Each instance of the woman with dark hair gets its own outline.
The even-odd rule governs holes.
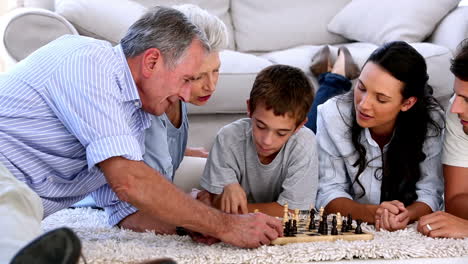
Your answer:
[[[428,78],[425,60],[416,50],[406,43],[398,41],[388,43],[374,51],[366,62],[354,87],[350,92],[329,100],[318,108],[317,125],[317,139],[319,150],[319,188],[317,202],[317,207],[324,207],[327,213],[339,212],[343,215],[352,214],[353,218],[362,220],[375,225],[377,229],[396,230],[404,228],[411,222],[440,208],[442,201],[443,186],[441,165],[442,131],[444,125],[442,108],[433,96],[431,87],[427,84]]]

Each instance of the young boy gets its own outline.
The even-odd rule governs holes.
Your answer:
[[[264,213],[275,216],[283,216],[283,207],[287,202],[289,209],[308,210],[315,202],[318,183],[318,161],[316,147],[315,136],[312,131],[307,128],[303,127],[314,96],[312,88],[308,79],[300,69],[284,65],[275,65],[266,68],[259,73],[253,85],[247,104],[249,118],[240,119],[222,128],[219,132],[208,158],[200,185],[212,195],[213,205],[228,213],[248,213],[257,209]]]

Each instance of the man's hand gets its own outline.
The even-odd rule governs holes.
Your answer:
[[[185,156],[199,157],[203,158],[207,158],[209,154],[209,151],[202,147],[187,147],[185,151]]]
[[[464,238],[468,237],[468,220],[463,219],[442,211],[438,211],[431,214],[427,215],[421,217],[418,223],[418,231],[427,236],[432,237],[439,237],[460,238]]]
[[[175,234],[175,226],[165,223],[159,220],[155,219],[148,215],[141,212],[142,211],[137,211],[137,212],[128,216],[119,222],[118,226],[122,228],[131,230],[137,232],[144,232],[147,230],[153,231],[158,234]]]
[[[255,248],[264,245],[268,245],[273,240],[280,236],[283,236],[283,231],[282,224],[280,220],[262,213],[249,213],[251,214],[239,215],[230,215],[230,221],[227,225],[227,232],[219,236],[221,240],[226,243],[245,248]]]
[[[238,214],[247,214],[248,212],[247,201],[245,192],[239,183],[233,183],[225,186],[222,194],[217,196],[216,199],[219,200],[215,202],[218,206],[220,210],[227,213]]]
[[[393,201],[389,201],[381,203],[376,211],[375,218],[375,226],[377,231],[380,231],[380,229],[384,229],[389,231],[393,231],[403,229],[408,225],[410,219],[408,211],[405,207],[400,201],[395,200]]]

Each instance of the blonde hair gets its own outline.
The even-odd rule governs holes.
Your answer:
[[[188,19],[190,21],[203,33],[208,41],[209,47],[210,45],[211,52],[218,51],[222,50],[227,48],[228,44],[228,34],[227,29],[224,23],[216,16],[211,14],[207,11],[195,5],[191,4],[183,4],[181,5],[176,5],[171,7],[183,13]]]

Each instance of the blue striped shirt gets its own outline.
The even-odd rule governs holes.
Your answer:
[[[182,122],[179,128],[174,127],[166,114],[159,116],[152,116],[151,125],[145,132],[145,153],[143,157],[145,162],[151,167],[155,169],[165,176],[169,181],[173,181],[174,174],[183,159],[187,143],[189,125],[188,121],[186,103],[181,101],[181,116]],[[91,195],[98,206],[103,207],[109,216],[109,225],[115,225],[129,215],[135,213],[138,209],[130,204],[119,200],[117,196],[107,183]]]
[[[107,42],[79,36],[64,36],[50,43],[32,54],[8,72],[0,76],[0,162],[8,168],[16,178],[24,182],[42,198],[45,217],[82,199],[88,194],[106,184],[106,179],[96,164],[113,156],[121,156],[131,160],[141,160],[144,152],[144,130],[150,126],[151,116],[142,110],[140,98],[125,57],[120,46],[113,47]]]

